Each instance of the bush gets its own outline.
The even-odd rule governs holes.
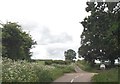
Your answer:
[[[72,61],[68,60],[65,61],[61,60],[45,60],[45,64],[47,65],[56,64],[67,65],[72,63]]]
[[[49,81],[49,82],[53,81],[53,80],[50,75],[50,71],[48,70],[51,70],[55,68],[56,67],[50,66],[46,66],[42,65],[44,66],[37,64],[39,63],[30,63],[24,60],[25,61],[18,60],[20,61],[14,61],[10,59],[4,58],[3,57],[2,74],[2,81],[5,82],[40,82]]]
[[[80,60],[76,62],[77,66],[79,66],[82,70],[90,72],[94,72],[97,73],[102,71],[99,69],[99,64],[94,64],[94,66],[90,66],[92,65],[88,62],[84,60]]]
[[[52,66],[54,66],[58,69],[63,71],[63,73],[68,73],[76,71],[74,69],[74,65],[73,64],[69,65],[65,65],[55,64]]]
[[[63,75],[64,74],[62,70],[62,69],[56,67],[56,68],[50,71],[50,74],[53,80],[54,80]]]
[[[91,71],[92,68],[91,67],[89,63],[84,60],[79,60],[79,62],[78,60],[76,64],[83,70],[87,71]]]
[[[51,60],[46,60],[45,63],[45,65],[50,65],[54,62]]]
[[[66,59],[65,64],[71,64],[73,62],[71,60],[67,60]]]
[[[69,72],[73,72],[74,70],[73,65],[61,65],[57,64],[49,65],[44,65],[42,61],[42,65],[41,62],[29,62],[25,60],[19,60],[15,61],[7,58],[1,58],[3,59],[2,64],[2,81],[5,82],[51,82],[65,73]]]
[[[61,60],[54,60],[53,63],[58,64],[65,64],[65,61]]]

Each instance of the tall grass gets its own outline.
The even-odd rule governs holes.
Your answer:
[[[63,66],[57,65],[44,65],[44,63],[41,64],[41,62],[28,62],[24,60],[24,61],[19,60],[17,61],[12,60],[7,58],[3,58],[2,65],[2,81],[5,82],[51,82],[57,78],[62,75],[66,72],[69,72],[74,71],[73,67],[70,65],[65,66],[64,64]],[[65,68],[62,68],[63,67]]]
[[[101,72],[93,77],[92,80],[93,82],[118,82],[118,68],[113,68],[115,69],[106,70],[102,72]],[[96,84],[97,84],[98,83],[96,83]]]
[[[90,63],[85,61],[86,60],[80,60],[76,62],[77,67],[78,66],[83,70],[89,72],[93,72],[97,73],[100,72],[99,68],[99,64],[96,64],[93,66],[92,67]]]
[[[75,63],[83,70],[87,71],[91,71],[92,69],[89,63],[84,60],[80,60]]]

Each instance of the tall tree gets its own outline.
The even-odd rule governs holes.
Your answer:
[[[106,60],[110,60],[111,62],[111,64],[113,64],[115,59],[119,57],[118,53],[117,52],[119,51],[117,41],[119,39],[116,39],[112,32],[115,32],[118,28],[118,24],[120,20],[116,20],[117,16],[115,15],[119,15],[119,7],[120,9],[118,2],[87,2],[88,7],[86,7],[86,11],[91,13],[91,15],[85,18],[81,23],[82,24],[84,28],[83,32],[81,36],[81,44],[82,44],[78,51],[80,57],[81,56],[85,58],[85,60],[86,60],[90,62],[94,62],[95,59]]]
[[[70,49],[64,52],[65,58],[65,60],[71,60],[76,59],[76,52],[74,50]]]
[[[16,23],[8,22],[6,24],[2,24],[2,52],[3,50],[2,55],[4,57],[9,57],[9,58],[17,60],[18,59],[25,59],[30,60],[31,54],[30,49],[33,47],[31,46],[37,43],[33,40],[32,39],[30,35],[25,32],[22,31],[21,26]]]

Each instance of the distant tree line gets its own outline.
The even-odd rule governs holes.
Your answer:
[[[30,51],[30,49],[33,47],[31,46],[36,44],[36,43],[29,34],[23,31],[22,32],[22,28],[18,23],[14,22],[8,22],[4,24],[1,23],[0,25],[1,25],[0,29],[2,29],[2,57],[6,57],[16,60],[18,59],[25,60],[23,59],[30,60],[32,55]]]
[[[119,55],[120,49],[120,16],[120,2],[87,2],[86,12],[90,13],[90,15],[89,16],[84,18],[84,19],[81,23],[84,28],[84,29],[81,36],[81,45],[79,49],[78,48],[79,57],[82,57],[87,61],[92,64],[94,64],[94,62],[97,58],[98,59],[101,61],[109,60],[112,66],[113,64],[114,66],[115,59],[119,59],[120,57],[120,53]]]

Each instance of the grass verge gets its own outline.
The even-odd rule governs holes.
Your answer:
[[[93,76],[92,81],[94,82],[118,82],[118,68],[114,68],[109,70],[104,70],[104,71],[99,73],[99,74]],[[94,83],[96,84],[98,83]]]
[[[78,66],[83,70],[89,72],[99,73],[101,70],[99,70],[99,64],[95,64],[92,68],[90,64],[91,63],[89,63],[84,60],[80,60],[76,62],[77,67]]]

